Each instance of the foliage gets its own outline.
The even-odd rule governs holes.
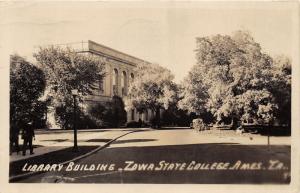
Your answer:
[[[101,104],[103,103],[98,103],[96,104],[89,104],[87,107],[87,113],[89,116],[94,122],[96,126],[96,128],[102,128],[107,126],[107,125],[104,120],[107,119],[107,118],[110,114],[107,109],[107,103]]]
[[[179,109],[178,108],[176,104],[171,104],[169,108],[164,111],[163,110],[161,121],[162,122],[161,124],[165,126],[189,126],[190,123],[192,119],[191,118],[189,115],[190,114],[186,111]]]
[[[179,109],[187,110],[189,113],[196,112],[197,114],[206,113],[207,113],[207,111],[205,107],[205,105],[209,96],[208,97],[207,89],[204,84],[202,80],[203,80],[202,74],[197,67],[199,66],[194,66],[187,76],[181,84],[180,100],[178,101],[178,105]]]
[[[201,118],[196,118],[198,119],[193,119],[192,124],[192,128],[196,130],[197,131],[203,131],[209,129],[209,127],[207,127],[207,126]]]
[[[135,121],[131,121],[127,123],[126,126],[128,128],[139,128],[143,125],[141,124],[143,123]]]
[[[112,100],[107,102],[103,104],[99,103],[95,105],[91,105],[89,106],[87,111],[91,118],[95,123],[97,127],[118,127],[126,123],[127,119],[127,114],[124,108],[124,104],[122,98],[121,98],[117,96],[113,96]]]
[[[114,127],[118,127],[126,123],[127,119],[127,114],[125,110],[125,105],[122,99],[123,98],[121,98],[117,96],[113,96],[111,103],[108,106],[111,113],[111,115],[108,120],[109,120],[110,124]]]
[[[77,98],[79,102],[78,107],[86,95],[92,94],[93,90],[97,87],[96,83],[104,77],[104,62],[99,57],[82,53],[77,53],[69,48],[65,48],[50,46],[51,47],[40,48],[38,52],[34,54],[34,56],[38,62],[39,66],[44,70],[46,76],[48,96],[53,97],[52,105],[54,108],[56,113],[55,117],[58,123],[64,128],[71,127],[73,107],[73,100],[71,92],[72,89],[77,89],[79,94],[78,94]],[[83,112],[79,114],[83,116]]]
[[[141,64],[136,68],[137,75],[134,80],[129,87],[129,93],[127,97],[125,97],[125,105],[127,110],[135,108],[140,112],[142,112],[147,109],[150,109],[156,112],[156,117],[157,123],[159,126],[160,114],[160,109],[168,109],[170,105],[176,103],[177,99],[177,87],[173,81],[174,77],[169,70],[160,66],[156,64],[147,65],[145,64]]]
[[[73,126],[74,117],[74,113],[73,104],[71,100],[70,102],[66,103],[56,104],[55,108],[55,112],[54,117],[55,115],[55,120],[57,120],[57,123],[64,129],[71,129]],[[80,110],[79,112],[81,112]]]
[[[291,69],[291,63],[290,59],[285,56],[277,56],[274,60],[274,72],[272,78],[272,82],[270,85],[270,90],[273,95],[274,95],[275,101],[275,102],[278,106],[278,110],[275,114],[281,124],[286,124],[290,126],[291,124]]]
[[[45,108],[46,104],[45,102],[38,100],[44,92],[46,83],[44,74],[42,70],[32,64],[28,62],[23,58],[17,55],[12,55],[10,59],[10,126],[20,129],[30,122],[36,127],[44,127],[43,119],[47,109]]]
[[[219,122],[227,118],[234,120],[243,120],[247,121],[251,120],[265,123],[266,124],[270,123],[280,115],[279,110],[284,106],[288,106],[290,99],[288,96],[290,93],[290,78],[288,74],[291,70],[287,60],[280,59],[278,63],[284,63],[279,71],[272,58],[266,54],[262,52],[260,45],[254,41],[251,35],[248,32],[238,31],[231,36],[221,35],[197,38],[196,42],[197,47],[196,52],[197,63],[192,69],[182,84],[183,90],[178,106],[182,109],[199,114],[203,114],[208,111],[214,115],[215,121]],[[287,92],[284,95],[287,101],[280,105],[278,98],[283,92]],[[284,91],[281,87],[288,86],[288,91]]]
[[[68,104],[60,103],[62,104],[58,104],[55,108],[55,117],[60,126],[64,129],[72,129],[74,122],[74,113],[73,104]],[[95,128],[97,127],[97,123],[85,112],[84,108],[80,107],[77,106],[76,111],[76,117],[75,119],[76,123],[76,127],[79,128],[83,129],[90,128]]]

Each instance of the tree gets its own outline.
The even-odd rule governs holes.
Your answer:
[[[272,83],[270,85],[270,90],[273,94],[275,99],[275,101],[278,106],[278,110],[275,115],[278,119],[281,124],[285,124],[289,126],[290,128],[291,124],[291,72],[292,70],[291,65],[291,61],[288,57],[281,55],[280,56],[276,56],[274,59],[274,67],[272,79]]]
[[[65,48],[50,46],[51,47],[40,48],[38,52],[34,54],[34,56],[38,62],[39,66],[44,70],[47,82],[47,94],[53,98],[52,104],[55,108],[56,113],[55,117],[58,123],[65,128],[69,128],[72,124],[70,117],[73,112],[72,107],[73,100],[71,92],[72,89],[77,89],[79,94],[78,99],[81,104],[85,96],[92,94],[93,90],[97,87],[97,83],[104,77],[104,63],[102,59],[94,55],[89,55],[82,53],[77,53],[73,50],[69,48]],[[80,107],[79,103],[78,107]]]
[[[263,122],[270,121],[275,118],[278,107],[277,100],[274,91],[279,89],[271,86],[274,81],[274,63],[272,58],[266,54],[262,52],[260,45],[255,41],[249,32],[237,31],[232,36],[224,35],[219,35],[208,37],[197,38],[196,43],[197,47],[196,52],[197,63],[190,72],[183,83],[183,88],[182,100],[180,100],[178,106],[183,109],[200,114],[206,111],[208,111],[214,115],[216,122],[225,121],[229,119],[233,123],[237,120],[241,119],[247,121],[253,120]]]
[[[91,118],[95,123],[96,127],[118,127],[121,125],[125,124],[127,120],[127,113],[126,113],[123,100],[118,96],[113,96],[112,100],[108,101],[103,104],[99,103],[95,105],[91,105],[89,106],[87,111]]]
[[[188,111],[189,113],[204,114],[208,112],[206,106],[207,101],[209,96],[207,92],[208,90],[204,84],[201,69],[197,67],[199,66],[194,66],[187,77],[184,79],[180,86],[181,86],[180,93],[179,91],[180,100],[178,101],[178,105],[179,109],[182,109]]]
[[[46,112],[45,108],[40,108],[46,104],[38,99],[44,94],[44,92],[46,83],[44,74],[42,70],[34,65],[30,63],[23,58],[17,55],[12,55],[10,59],[10,127],[12,132],[17,132],[12,134],[18,134],[20,129],[24,129],[25,126],[30,123],[36,127],[44,125],[41,122]]]
[[[150,109],[155,112],[157,125],[159,128],[160,124],[160,109],[167,109],[171,104],[176,102],[177,96],[177,87],[173,81],[174,77],[169,70],[160,66],[156,64],[141,64],[136,68],[137,75],[134,80],[129,87],[129,93],[127,97],[125,97],[125,104],[127,111],[134,108],[143,113],[146,109]]]

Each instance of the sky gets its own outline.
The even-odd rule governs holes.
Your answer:
[[[263,50],[272,56],[282,54],[292,57],[294,50],[293,44],[295,37],[295,11],[293,2],[283,4],[278,2],[252,3],[231,3],[225,2],[221,3],[195,2],[144,2],[127,2],[123,3],[117,2],[112,3],[106,2],[18,2],[11,3],[7,2],[0,3],[0,48],[9,54],[16,53],[25,57],[29,60],[33,60],[32,53],[36,51],[38,46],[76,42],[91,40],[153,63],[157,63],[170,69],[175,76],[175,81],[180,82],[195,63],[195,38],[219,34],[230,35],[237,30],[248,30],[261,46]]]

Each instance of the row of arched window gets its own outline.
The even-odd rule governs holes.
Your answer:
[[[120,85],[119,82],[119,73],[117,69],[114,69],[113,72],[113,79],[112,83],[113,87],[113,91],[115,95],[118,95],[118,89],[119,85],[121,86],[122,93],[122,97],[123,96],[127,95],[128,83],[127,73],[124,71],[122,71],[121,75],[121,79],[120,83],[121,83]],[[130,74],[130,78],[129,82],[132,82],[134,79],[134,74],[132,73]]]
[[[121,86],[121,91],[122,96],[123,96],[127,95],[128,85],[128,84],[134,80],[134,74],[132,73],[130,73],[130,77],[129,82],[128,82],[127,73],[124,71],[122,71],[120,82],[120,85],[119,82],[119,73],[117,69],[114,69],[113,72],[112,82],[113,92],[114,95],[119,95],[118,90],[119,86]],[[102,94],[104,91],[104,83],[102,78],[99,82],[99,89]]]

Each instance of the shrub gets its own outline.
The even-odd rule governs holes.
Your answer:
[[[64,129],[71,129],[73,128],[74,120],[74,111],[73,106],[64,104],[61,104],[55,108],[55,117],[58,124]],[[82,108],[77,107],[76,112],[76,125],[77,129],[99,128],[102,126],[96,121],[98,120],[92,119],[94,118],[90,116],[85,113]]]
[[[91,105],[87,107],[87,112],[90,117],[90,119],[94,121],[97,127],[102,127],[100,128],[107,127],[120,127],[120,126],[125,124],[127,119],[127,114],[124,108],[124,104],[121,97],[114,96],[111,101],[109,101],[105,103],[99,103],[95,105]]]
[[[128,122],[126,125],[127,128],[140,128],[142,126],[141,122],[131,121],[132,122]]]
[[[191,127],[197,131],[202,131],[207,130],[209,129],[207,125],[206,125],[202,119],[198,118],[197,119],[193,119]]]

